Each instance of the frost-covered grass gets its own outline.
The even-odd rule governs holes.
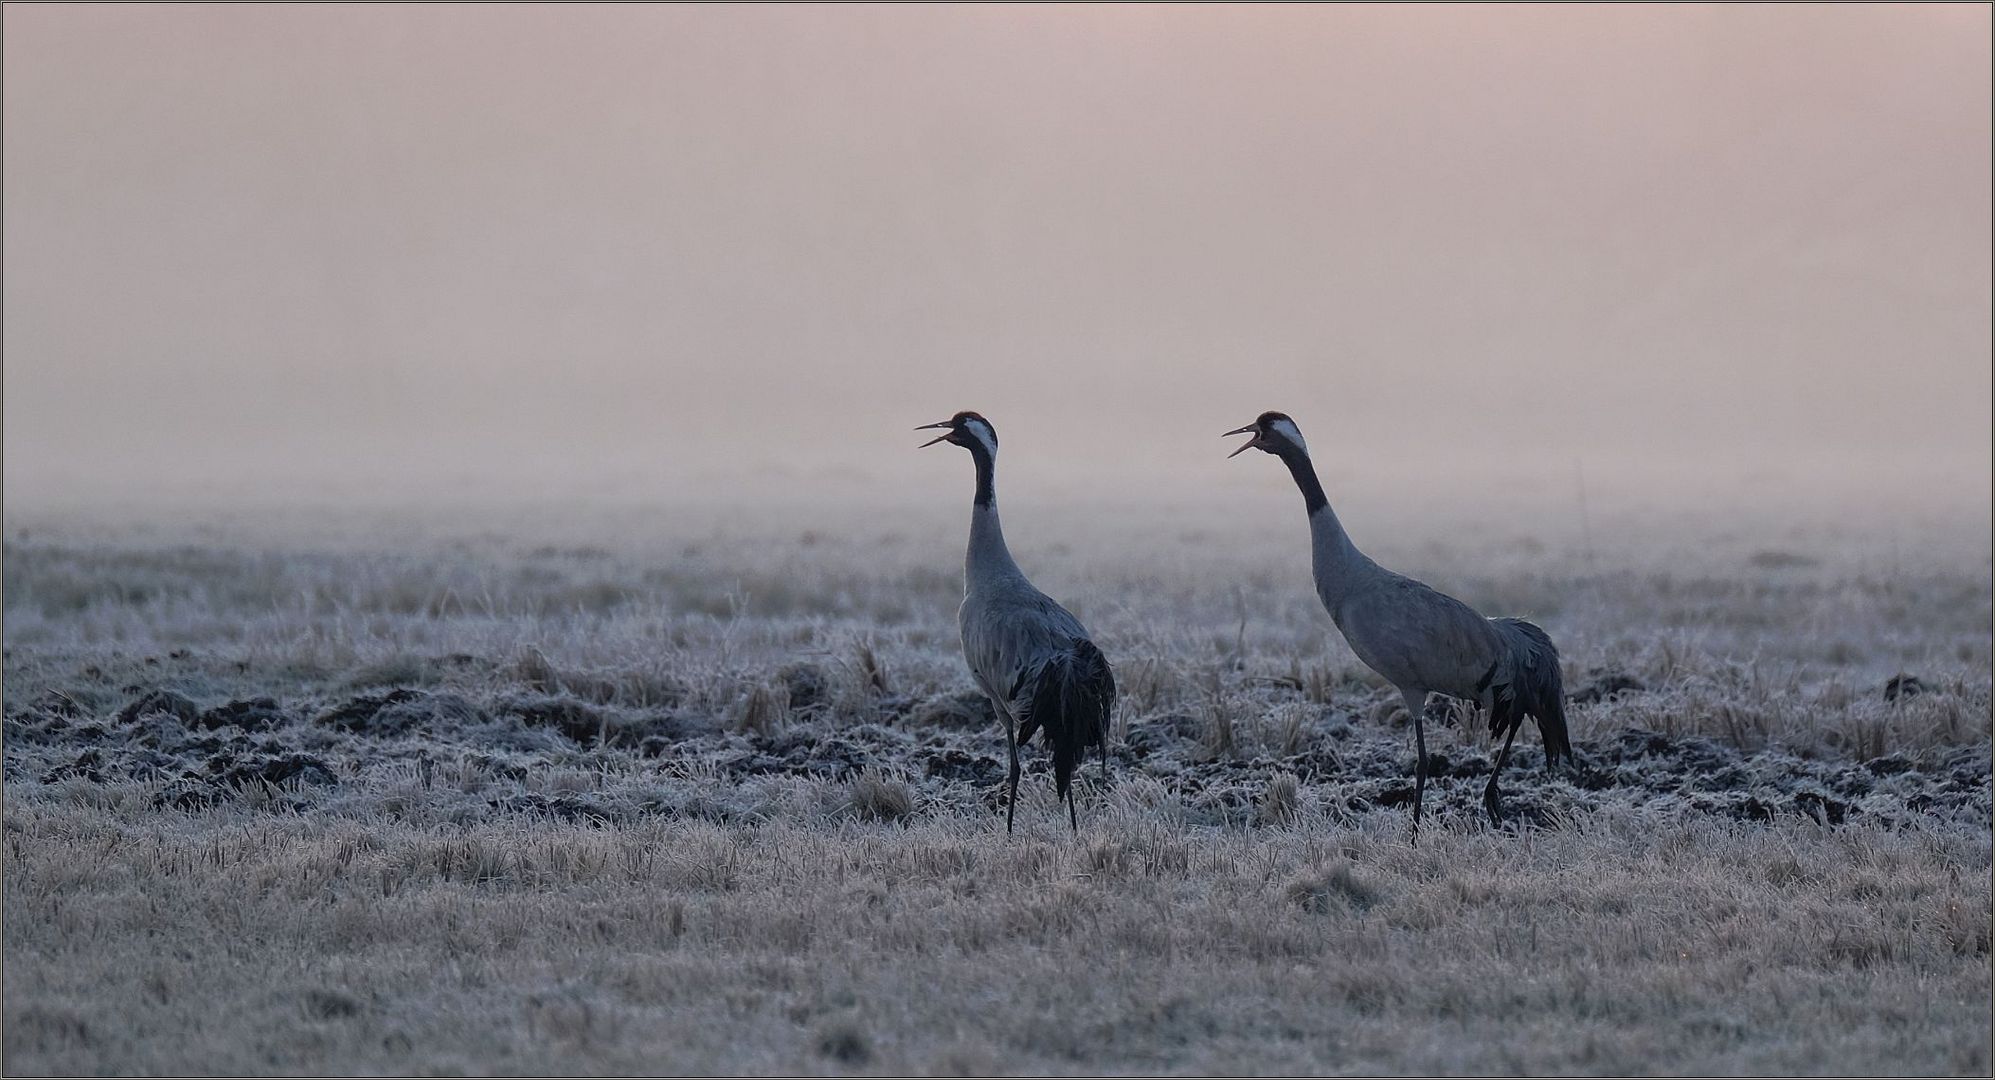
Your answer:
[[[1778,1071],[1985,1072],[1989,1067],[1990,568],[1985,520],[1868,532],[1769,519],[1593,522],[1591,552],[1522,530],[1345,515],[1373,555],[1494,613],[1533,616],[1561,645],[1583,768],[1546,777],[1527,732],[1505,781],[1518,829],[1492,831],[1476,811],[1490,749],[1474,726],[1436,715],[1429,741],[1447,764],[1428,792],[1436,823],[1414,846],[1405,829],[1412,742],[1394,696],[1352,658],[1309,591],[1301,517],[1169,510],[1025,507],[1006,511],[1020,562],[1094,629],[1122,686],[1110,785],[1084,774],[1081,837],[1069,839],[1035,750],[1015,838],[1000,828],[1001,738],[977,703],[955,647],[961,508],[805,514],[811,525],[694,509],[111,518],[9,511],[5,571],[5,1045],[10,1071]]]
[[[953,618],[960,595],[960,515],[927,510],[833,516],[804,531],[761,520],[663,512],[614,518],[520,511],[448,523],[317,518],[154,524],[143,531],[17,514],[4,556],[8,690],[17,695],[65,680],[81,665],[142,676],[141,661],[190,650],[217,693],[448,681],[455,657],[472,657],[497,685],[552,672],[559,684],[597,702],[728,711],[785,663],[809,658],[833,673],[836,694],[863,699],[862,645],[897,691],[937,693],[965,687]],[[1987,740],[1991,603],[1986,523],[1970,521],[1896,540],[1786,529],[1690,535],[1605,527],[1590,559],[1524,536],[1383,537],[1373,554],[1492,613],[1529,615],[1560,643],[1571,691],[1603,673],[1633,677],[1644,692],[1573,712],[1581,736],[1640,726],[1815,753],[1854,745],[1870,756]],[[1077,516],[1044,508],[1011,530],[1028,571],[1088,623],[1116,666],[1130,724],[1165,710],[1199,707],[1254,725],[1260,688],[1285,681],[1318,700],[1367,696],[1383,687],[1349,652],[1312,595],[1301,521],[1278,516],[1236,535],[1170,526],[1163,510]],[[1913,673],[1927,693],[1888,703],[1881,691],[1894,674]]]
[[[1213,829],[1186,825],[1133,798],[1118,798],[1072,839],[1049,813],[1008,837],[982,817],[949,814],[894,825],[845,816],[819,782],[790,780],[789,811],[757,825],[660,819],[614,828],[520,816],[461,827],[411,814],[265,814],[247,806],[183,816],[117,790],[8,803],[5,1049],[11,1068],[40,1071],[966,1072],[1148,1071],[1985,1073],[1988,1068],[1988,839],[1972,830],[1654,820],[1617,812],[1517,837],[1462,827],[1432,830],[1411,846],[1400,823],[1380,816],[1354,826]]]

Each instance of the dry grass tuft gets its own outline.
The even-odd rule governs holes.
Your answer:
[[[789,693],[786,686],[780,683],[770,684],[758,684],[750,688],[735,712],[730,728],[737,732],[768,736],[774,732],[783,724],[789,713]]]
[[[870,640],[861,640],[855,647],[857,665],[861,679],[870,691],[876,694],[886,694],[891,693],[883,664],[879,659]]]
[[[1340,910],[1349,910],[1361,913],[1369,910],[1379,903],[1382,894],[1378,886],[1357,871],[1350,861],[1342,860],[1325,869],[1308,873],[1290,882],[1285,891],[1288,901],[1313,914],[1326,914]]]
[[[914,812],[914,797],[904,783],[881,773],[878,769],[868,767],[851,784],[849,805],[858,816],[867,820],[890,822],[902,821]]]
[[[1261,825],[1277,827],[1295,825],[1301,818],[1300,784],[1294,773],[1283,772],[1271,778],[1258,803],[1257,810],[1257,820]]]
[[[1311,715],[1320,710],[1317,704],[1290,704],[1279,710],[1275,739],[1275,747],[1282,756],[1295,756],[1305,750],[1309,733],[1306,723]]]

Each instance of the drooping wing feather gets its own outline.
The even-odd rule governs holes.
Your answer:
[[[1068,648],[1053,653],[1022,675],[1012,699],[1020,722],[1019,742],[1023,743],[1035,729],[1045,731],[1045,743],[1054,754],[1056,792],[1065,797],[1074,771],[1090,747],[1105,746],[1116,694],[1112,671],[1103,653],[1090,641],[1081,639]]]
[[[1563,689],[1557,649],[1543,629],[1523,619],[1499,618],[1490,621],[1505,644],[1504,656],[1492,666],[1484,681],[1489,684],[1490,726],[1493,735],[1504,736],[1528,715],[1538,720],[1548,764],[1571,755],[1570,739],[1563,708]]]

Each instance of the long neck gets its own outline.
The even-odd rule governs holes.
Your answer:
[[[976,465],[976,484],[966,562],[966,589],[981,581],[1020,573],[1005,542],[995,500],[994,487],[994,454],[981,445],[973,443],[969,448]]]
[[[1279,456],[1289,469],[1305,500],[1306,512],[1313,518],[1319,510],[1327,510],[1329,504],[1306,451],[1298,448],[1291,448],[1281,452]]]
[[[995,510],[994,475],[994,452],[988,449],[979,441],[972,440],[968,447],[974,461],[976,482],[973,506]]]
[[[1279,455],[1290,471],[1304,499],[1311,530],[1312,548],[1312,568],[1319,595],[1334,611],[1335,605],[1357,582],[1365,567],[1375,565],[1355,547],[1329,503],[1305,450],[1291,448]]]

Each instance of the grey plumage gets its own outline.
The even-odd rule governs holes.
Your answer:
[[[958,615],[965,659],[979,688],[989,697],[1006,731],[1009,752],[1007,830],[1012,829],[1020,769],[1018,749],[1041,731],[1054,757],[1056,792],[1068,804],[1071,827],[1079,829],[1070,780],[1089,748],[1099,748],[1105,780],[1107,731],[1115,697],[1114,679],[1108,662],[1076,617],[1030,584],[1013,559],[1004,540],[994,496],[995,431],[986,419],[969,411],[928,427],[950,429],[932,442],[948,441],[969,449],[977,467],[977,482],[965,568],[965,595]]]
[[[1319,598],[1359,659],[1398,688],[1417,734],[1415,829],[1421,818],[1426,772],[1424,708],[1433,693],[1474,701],[1487,712],[1492,734],[1504,740],[1484,793],[1484,805],[1494,823],[1502,820],[1498,777],[1525,716],[1536,720],[1544,740],[1548,765],[1571,755],[1557,649],[1542,629],[1518,618],[1487,619],[1463,602],[1376,564],[1354,546],[1323,494],[1299,431],[1287,415],[1270,412],[1228,435],[1254,432],[1254,439],[1233,453],[1256,447],[1283,459],[1304,496],[1311,529],[1314,577]]]

